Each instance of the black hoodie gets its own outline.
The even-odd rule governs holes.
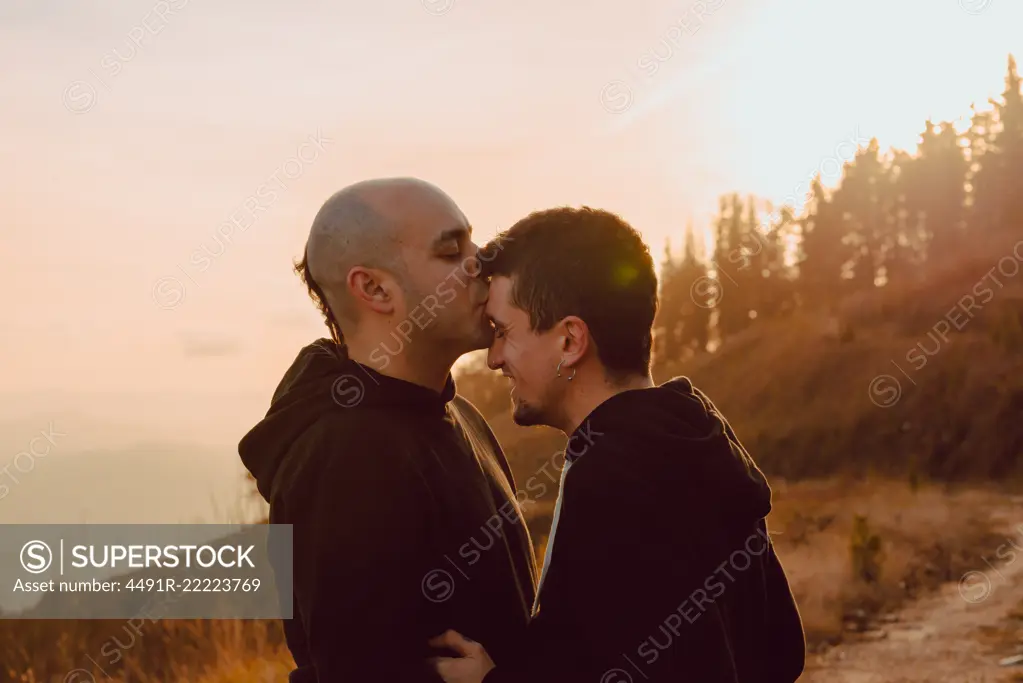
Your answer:
[[[686,378],[677,378],[658,387],[621,392],[597,407],[570,438],[556,531],[535,614],[522,652],[506,661],[493,654],[497,666],[486,678],[486,683],[690,681],[697,683],[789,683],[799,678],[804,666],[805,641],[800,618],[763,520],[771,509],[771,491],[764,477],[712,402]]]
[[[483,642],[494,643],[505,657],[522,639],[533,603],[536,570],[528,533],[515,498],[511,472],[492,432],[476,409],[457,394],[450,376],[444,393],[382,375],[347,358],[344,349],[323,338],[302,350],[278,387],[266,417],[243,438],[238,448],[243,462],[255,479],[260,493],[270,504],[270,523],[294,524],[294,619],[284,621],[287,643],[299,668],[291,676],[292,683],[358,681],[414,682],[439,680],[427,665],[427,657],[440,654],[427,646],[428,639],[452,628]]]

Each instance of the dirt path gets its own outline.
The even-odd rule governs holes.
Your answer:
[[[909,605],[897,615],[897,622],[886,624],[875,640],[841,645],[822,655],[809,657],[806,671],[800,679],[800,683],[877,683],[924,682],[1000,683],[1004,681],[1023,680],[1023,665],[999,667],[999,659],[1018,653],[1019,649],[1006,648],[994,653],[982,641],[982,630],[999,627],[1013,610],[1023,605],[1023,553],[1016,553],[1014,558],[1003,549],[1001,560],[996,559],[996,546],[988,555],[993,568],[978,560],[977,572],[966,576],[962,582],[946,584],[938,593]],[[1018,498],[1019,507],[994,512],[996,523],[1006,531],[1006,543],[1014,540],[1017,546],[1023,546],[1019,525],[1023,523],[1023,498]]]

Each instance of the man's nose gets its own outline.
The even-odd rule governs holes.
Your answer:
[[[497,349],[498,344],[497,344],[496,339],[491,345],[487,353],[487,364],[490,369],[494,371],[500,370],[503,364]]]

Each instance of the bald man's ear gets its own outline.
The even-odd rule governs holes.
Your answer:
[[[396,308],[398,291],[397,284],[392,276],[381,270],[356,266],[349,271],[346,282],[347,289],[359,309],[366,307],[381,314],[393,314]]]

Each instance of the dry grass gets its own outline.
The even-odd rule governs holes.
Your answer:
[[[999,657],[1023,654],[1023,601],[1013,608],[1002,622],[981,628],[976,637],[986,646],[993,656]]]
[[[872,617],[888,611],[975,566],[981,554],[1004,541],[1004,533],[991,527],[987,512],[1002,503],[1003,494],[993,490],[948,491],[934,484],[917,487],[889,480],[833,480],[792,483],[774,481],[775,505],[768,523],[799,605],[811,648],[817,650],[865,628]],[[292,665],[278,622],[254,621],[169,621],[136,623],[135,634],[126,622],[48,621],[0,621],[0,661],[8,680],[24,683],[91,683],[107,679],[111,683],[269,683],[284,680]],[[869,535],[879,538],[878,576],[869,582],[853,570],[855,516],[864,516]],[[552,510],[549,500],[526,508],[538,554],[542,559]],[[76,668],[84,668],[96,679],[67,677]],[[1023,605],[1016,613],[1018,632],[1023,630]],[[110,677],[88,662],[94,659]],[[111,652],[120,655],[113,664]]]
[[[775,508],[768,522],[776,544],[800,608],[810,647],[815,650],[840,641],[851,633],[867,629],[873,617],[885,613],[947,581],[954,581],[977,564],[980,555],[1004,540],[1004,533],[994,528],[987,512],[1004,497],[997,491],[975,489],[950,492],[933,485],[916,488],[900,482],[881,480],[833,481],[790,484],[776,484]],[[870,580],[857,575],[853,565],[855,516],[863,515],[871,534],[880,539],[879,576]]]
[[[279,683],[293,667],[293,661],[285,646],[280,622],[227,620],[214,621],[182,620],[84,621],[50,620],[46,621],[0,621],[0,681],[16,681],[23,683],[185,683]]]

